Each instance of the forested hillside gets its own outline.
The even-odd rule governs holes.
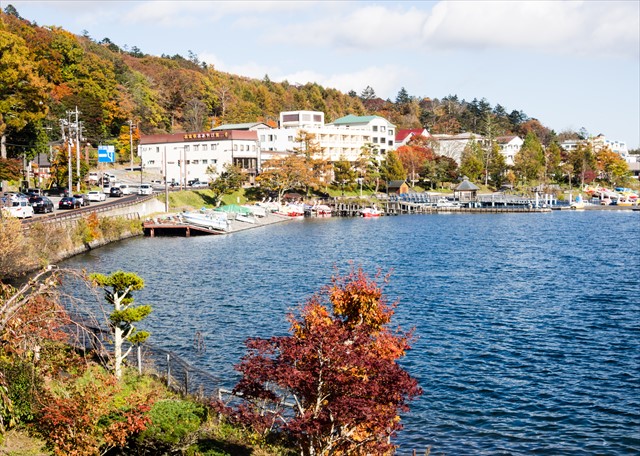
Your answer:
[[[280,112],[286,110],[323,110],[328,122],[347,114],[363,115],[376,114],[388,119],[400,128],[417,128],[425,126],[433,133],[455,133],[470,131],[495,137],[511,133],[525,134],[533,129],[544,143],[549,140],[549,130],[517,109],[509,111],[497,103],[494,107],[484,98],[466,102],[453,94],[441,99],[412,96],[401,87],[395,100],[384,100],[376,96],[374,89],[368,86],[347,94],[315,84],[297,85],[270,81],[267,75],[261,80],[221,72],[202,62],[190,50],[187,56],[149,56],[134,46],[130,49],[122,49],[108,38],[94,39],[88,33],[78,36],[57,27],[43,27],[29,21],[9,4],[0,15],[0,130],[8,157],[33,157],[38,152],[49,151],[49,142],[61,139],[60,120],[69,118],[67,112],[79,108],[85,141],[94,146],[100,143],[119,143],[122,148],[128,147],[128,121],[132,121],[142,134],[206,130],[217,124],[262,121],[275,126]]]

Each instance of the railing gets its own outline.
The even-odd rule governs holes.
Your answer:
[[[144,373],[157,376],[163,379],[169,387],[186,395],[195,395],[201,398],[216,398],[223,381],[211,373],[190,364],[173,352],[149,343],[145,343],[136,346],[134,351],[127,357],[126,364],[131,367],[136,368],[140,374]],[[106,366],[110,357],[109,353],[112,348],[112,334],[109,330],[102,328],[96,318],[81,313],[70,313],[72,323],[66,327],[72,345],[77,348],[94,351]],[[196,340],[194,340],[194,348],[201,351],[205,349],[203,339],[196,334]]]

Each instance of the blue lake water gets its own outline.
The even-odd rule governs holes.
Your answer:
[[[135,301],[153,304],[154,311],[143,326],[152,332],[152,343],[176,352],[195,365],[216,374],[229,387],[238,379],[233,367],[244,353],[245,338],[287,334],[286,313],[329,282],[336,269],[347,273],[351,261],[372,275],[379,269],[392,274],[385,295],[400,302],[393,321],[405,328],[415,327],[418,339],[402,363],[425,389],[402,420],[406,428],[397,435],[398,454],[422,453],[430,446],[433,455],[497,454],[602,455],[640,454],[640,213],[587,211],[538,214],[447,214],[386,217],[378,219],[342,218],[295,221],[222,236],[183,238],[135,238],[69,259],[64,265],[105,273],[120,269],[139,273],[147,282]],[[204,336],[207,352],[197,353],[192,345],[197,331]]]

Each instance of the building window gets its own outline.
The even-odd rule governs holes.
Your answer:
[[[374,125],[372,127],[372,131],[377,132],[378,130],[378,126]]]
[[[386,127],[385,126],[381,126],[380,129],[381,132],[385,132],[386,131]]]
[[[187,152],[191,151],[190,150],[190,146],[189,145],[185,145],[184,147],[184,151]]]
[[[156,153],[159,153],[160,151],[160,149],[158,145],[156,148]]]
[[[211,146],[211,150],[214,151],[218,150],[217,149],[217,144],[212,144]]]
[[[154,165],[155,163],[155,161],[154,160],[150,160],[146,163],[149,165]]]
[[[388,133],[390,136],[394,135],[394,133],[393,129],[389,129],[388,132]]]
[[[265,142],[265,135],[260,135],[260,140],[261,142]]]
[[[238,150],[238,146],[239,145],[235,144],[233,146],[233,151],[237,151]]]
[[[287,114],[283,115],[283,122],[294,122],[299,121],[299,114]]]
[[[289,142],[293,142],[294,141],[294,137],[292,136],[288,136],[288,140]]]
[[[322,122],[322,116],[318,114],[314,114],[314,122]]]
[[[378,143],[378,139],[377,137],[373,137],[373,143],[376,144]]]
[[[217,164],[217,159],[212,159],[212,164]]]
[[[194,152],[198,152],[199,150],[199,145],[194,145],[193,150]]]
[[[207,144],[203,144],[202,146],[202,150],[205,151],[209,150],[208,149],[208,145]]]
[[[208,164],[208,159],[203,159],[202,162],[203,166],[204,165]]]
[[[196,165],[199,164],[199,160],[194,160],[193,159],[192,164]]]
[[[391,140],[389,140],[388,143],[389,146],[393,146],[393,141]]]

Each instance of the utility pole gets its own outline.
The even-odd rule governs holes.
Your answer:
[[[67,111],[67,118],[66,122],[67,128],[67,136],[68,168],[68,184],[67,188],[70,195],[72,192],[72,163],[71,140],[72,142],[71,135],[71,111]]]
[[[75,108],[75,124],[76,140],[76,163],[77,185],[77,191],[79,194],[81,190],[80,188],[81,184],[80,173],[80,128],[79,121],[78,117],[80,113],[78,110],[77,105]]]
[[[132,120],[129,120],[128,122],[130,129],[129,128],[130,144],[130,161],[131,171],[133,171],[133,131],[134,125]]]

